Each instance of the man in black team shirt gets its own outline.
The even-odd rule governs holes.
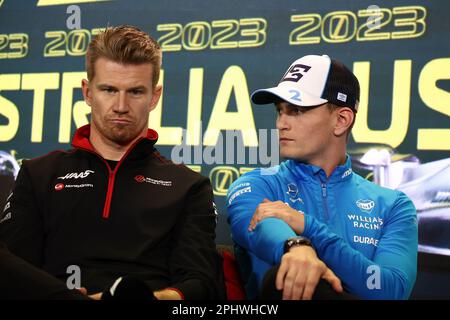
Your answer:
[[[162,88],[158,83],[162,56],[160,46],[144,32],[130,25],[108,28],[90,43],[86,57],[87,80],[82,80],[82,89],[85,100],[92,110],[91,124],[77,129],[72,142],[73,149],[66,151],[56,151],[42,157],[24,161],[13,190],[0,217],[0,239],[6,245],[0,245],[0,298],[84,298],[78,293],[64,289],[72,267],[79,268],[81,285],[91,297],[100,298],[103,292],[113,293],[121,277],[149,286],[149,298],[164,299],[219,299],[224,297],[221,259],[215,249],[216,213],[214,207],[212,190],[209,180],[183,166],[176,165],[160,156],[154,147],[158,137],[156,132],[148,128],[148,113],[155,108],[161,95]]]

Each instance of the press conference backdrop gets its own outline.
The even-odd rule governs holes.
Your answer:
[[[365,176],[387,186],[403,190],[413,198],[418,209],[420,235],[419,275],[413,297],[450,298],[450,163],[450,36],[449,1],[349,1],[189,0],[152,1],[136,0],[0,0],[0,148],[2,192],[0,202],[4,202],[16,168],[14,162],[42,155],[52,150],[69,148],[72,135],[77,128],[89,122],[91,109],[83,102],[80,86],[85,73],[84,58],[89,41],[104,27],[122,24],[136,25],[156,38],[163,48],[163,68],[160,81],[164,88],[162,99],[150,116],[149,126],[159,132],[158,149],[167,157],[190,164],[192,169],[211,178],[219,214],[217,243],[232,244],[226,217],[225,195],[230,184],[245,172],[260,166],[267,167],[277,163],[277,146],[272,143],[275,115],[273,107],[253,106],[248,96],[254,89],[275,85],[293,60],[307,54],[325,54],[342,61],[354,71],[361,83],[361,104],[348,147],[355,160],[355,168]],[[230,133],[237,136],[235,145],[225,143]],[[246,154],[239,154],[239,141],[244,146]],[[369,160],[364,155],[370,148],[374,149]]]

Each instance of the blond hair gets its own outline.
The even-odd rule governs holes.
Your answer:
[[[95,37],[90,43],[86,55],[86,69],[89,82],[95,77],[95,62],[101,57],[123,64],[136,64],[151,63],[153,67],[152,87],[155,87],[158,82],[162,60],[162,52],[158,43],[146,33],[136,27],[125,25],[114,27],[109,27]]]

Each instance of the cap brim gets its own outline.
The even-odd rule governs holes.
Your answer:
[[[306,107],[311,107],[320,105],[328,102],[328,100],[317,97],[307,93],[307,92],[287,87],[282,87],[278,86],[273,88],[261,89],[254,91],[251,96],[251,100],[256,104],[269,104],[274,102],[280,99],[288,102],[294,105]]]

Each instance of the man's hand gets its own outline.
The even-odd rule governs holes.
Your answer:
[[[75,289],[78,290],[81,294],[86,295],[87,295],[87,289],[85,287],[82,287]]]
[[[283,255],[276,279],[276,288],[283,291],[283,300],[297,300],[301,299],[308,300],[312,298],[316,287],[320,279],[324,279],[332,285],[333,289],[339,293],[343,291],[340,279],[318,258],[315,251],[312,247],[304,245],[292,247],[287,253]],[[299,235],[303,233],[304,229],[304,213],[294,209],[282,201],[271,201],[264,199],[262,203],[258,206],[251,220],[248,230],[253,231],[258,223],[264,219],[270,217],[275,217],[284,221]]]
[[[97,293],[89,295],[89,299],[90,298],[94,300],[101,300],[102,298],[103,293],[102,292],[98,292],[100,293]]]
[[[182,300],[182,298],[179,293],[175,290],[171,289],[161,289],[163,290],[155,291],[153,293],[157,300]]]
[[[320,279],[323,279],[330,283],[335,291],[341,293],[343,290],[340,279],[318,258],[313,248],[306,245],[299,245],[291,248],[287,253],[283,255],[279,269],[276,278],[276,288],[283,291],[282,300],[310,300]]]
[[[77,290],[84,295],[85,295],[94,300],[101,300],[102,296],[103,293],[101,292],[93,294],[88,295],[87,289],[84,287],[80,287],[82,288],[78,288]]]
[[[253,231],[258,223],[264,219],[270,217],[275,217],[280,219],[284,221],[299,235],[304,231],[304,213],[303,213],[292,208],[284,202],[280,201],[276,201],[272,202],[265,198],[262,203],[260,203],[255,211],[250,223],[248,230]]]

